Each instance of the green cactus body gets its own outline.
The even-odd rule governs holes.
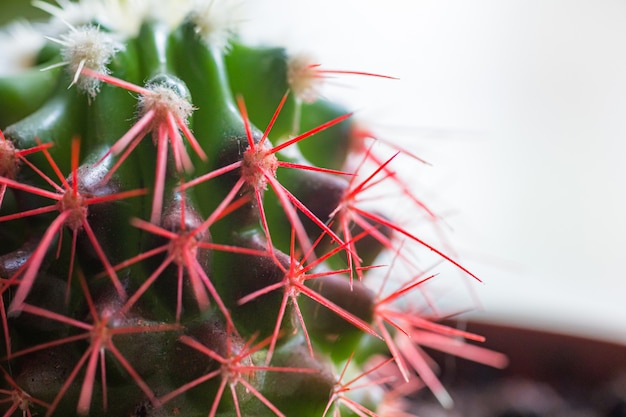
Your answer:
[[[59,2],[63,7],[38,4],[53,15],[48,30],[61,26],[33,57],[31,66],[0,77],[0,259],[2,329],[0,411],[4,415],[89,416],[280,416],[319,417],[326,415],[385,416],[383,405],[401,385],[423,380],[446,406],[450,403],[421,344],[501,367],[503,356],[474,346],[464,355],[465,340],[481,338],[438,324],[415,309],[411,298],[430,277],[405,254],[397,236],[467,272],[460,264],[393,221],[393,214],[366,210],[357,205],[360,192],[379,183],[378,174],[401,184],[389,164],[363,144],[351,115],[341,105],[311,95],[323,72],[315,65],[292,59],[284,48],[246,45],[234,36],[228,1],[184,2],[83,1],[81,5]],[[410,278],[384,294],[369,276],[386,269],[375,260],[386,251],[413,268]],[[349,168],[348,159],[363,158],[380,166],[372,175]],[[350,385],[362,385],[367,393],[359,394]],[[112,9],[111,16],[102,15],[100,5]],[[404,185],[399,192],[416,201]],[[114,16],[126,16],[128,22],[117,22]]]

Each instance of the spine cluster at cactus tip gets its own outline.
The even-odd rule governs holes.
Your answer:
[[[454,406],[428,353],[435,350],[498,367],[505,366],[505,357],[479,346],[481,337],[438,322],[436,296],[425,288],[427,282],[446,278],[436,270],[442,266],[470,282],[478,279],[440,244],[419,236],[392,205],[370,205],[371,200],[400,201],[425,224],[435,227],[440,220],[393,167],[396,162],[422,164],[411,152],[379,139],[342,106],[319,95],[325,77],[377,77],[378,82],[396,82],[383,75],[358,71],[329,69],[304,56],[291,56],[285,48],[244,43],[235,24],[245,21],[245,7],[226,1],[57,0],[56,4],[37,1],[33,5],[50,15],[46,22],[16,22],[0,31],[0,414],[4,416],[113,416],[117,417],[274,416],[412,416],[406,396],[420,389],[430,390],[445,408]]]

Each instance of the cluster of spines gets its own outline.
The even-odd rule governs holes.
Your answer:
[[[7,416],[18,410],[29,416],[32,409],[50,415],[74,409],[80,415],[114,411],[142,415],[327,415],[383,416],[383,410],[357,401],[348,395],[357,381],[395,393],[419,379],[429,386],[445,406],[451,404],[420,344],[497,366],[505,364],[502,356],[464,343],[481,337],[434,323],[397,301],[420,289],[431,277],[419,271],[389,294],[370,290],[366,284],[378,253],[386,250],[412,264],[393,235],[399,235],[474,276],[459,263],[384,215],[360,208],[359,195],[383,181],[392,181],[417,208],[436,218],[391,168],[394,157],[385,160],[363,143],[368,135],[354,125],[351,114],[317,96],[318,81],[330,72],[311,62],[288,58],[281,48],[252,48],[233,41],[226,52],[223,38],[209,32],[201,17],[215,8],[199,8],[176,28],[148,20],[134,37],[115,41],[98,25],[73,26],[59,41],[61,62],[42,62],[40,66],[58,72],[57,85],[40,107],[24,109],[20,119],[7,121],[0,144],[0,183],[2,236],[16,235],[20,222],[34,238],[10,239],[2,246],[1,308],[5,350],[3,361]],[[379,167],[369,174],[344,169],[351,149]],[[346,368],[361,367],[362,375],[345,383]],[[392,358],[369,367],[371,357],[383,353]],[[391,365],[399,372],[376,376]],[[62,348],[83,343],[84,350]],[[62,243],[67,229],[72,244]]]

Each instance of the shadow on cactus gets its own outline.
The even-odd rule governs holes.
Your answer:
[[[284,49],[245,45],[236,37],[236,18],[229,2],[84,1],[34,4],[52,15],[47,23],[21,28],[41,36],[38,47],[22,49],[24,66],[0,75],[0,102],[12,111],[0,113],[0,310],[2,326],[0,409],[4,416],[295,416],[299,417],[360,416],[411,415],[403,395],[427,385],[445,407],[453,406],[425,349],[432,348],[500,368],[506,364],[504,356],[469,343],[483,338],[436,322],[438,318],[416,307],[426,298],[425,282],[438,278],[421,266],[416,253],[427,253],[473,279],[477,278],[436,242],[430,244],[388,213],[362,205],[371,189],[395,190],[436,227],[438,219],[393,169],[394,159],[376,153],[370,133],[355,122],[352,113],[320,97],[320,83],[329,75],[393,78],[360,71],[328,70],[302,56],[291,57]],[[384,256],[402,261],[409,275],[379,261]],[[394,149],[419,163],[407,150]],[[375,167],[368,175],[364,163]]]

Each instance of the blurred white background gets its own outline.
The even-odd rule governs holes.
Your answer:
[[[383,137],[398,140],[433,164],[420,179],[424,199],[432,199],[453,230],[450,235],[463,263],[485,281],[474,287],[483,305],[481,310],[466,316],[589,335],[626,342],[626,122],[626,2],[622,0],[479,0],[469,1],[415,0],[319,0],[312,2],[265,0],[249,2],[247,31],[269,41],[313,52],[326,68],[361,70],[398,76],[400,81],[342,78],[343,87],[330,87],[325,92],[359,109],[358,118],[372,124]]]

